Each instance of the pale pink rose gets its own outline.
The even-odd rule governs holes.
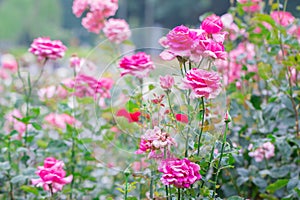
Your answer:
[[[73,3],[72,9],[74,14],[78,17],[82,15],[84,11],[88,11],[87,12],[86,16],[82,19],[82,25],[89,31],[98,34],[104,26],[104,23],[108,17],[115,15],[116,12],[118,8],[118,1],[114,0],[75,0]]]
[[[201,25],[201,29],[205,30],[206,33],[210,34],[214,34],[218,33],[223,29],[223,25],[222,21],[220,17],[214,14],[211,15],[205,18]]]
[[[13,73],[17,72],[18,68],[18,64],[14,56],[10,54],[4,54],[3,56],[2,54],[1,60],[1,64],[3,68],[8,70]]]
[[[99,34],[102,29],[103,29],[105,21],[105,18],[102,12],[100,11],[96,11],[92,12],[88,12],[86,16],[82,20],[82,26],[88,30],[89,32],[93,32],[94,33]]]
[[[234,40],[238,37],[239,31],[240,31],[238,27],[234,22],[232,14],[228,13],[227,13],[221,16],[221,18],[222,22],[224,26],[228,32],[229,38],[230,40]]]
[[[170,90],[173,86],[175,84],[174,79],[174,77],[169,75],[165,75],[167,76],[162,77],[164,76],[160,76],[160,84],[161,88],[162,88],[166,90]]]
[[[126,40],[130,37],[131,33],[128,23],[123,19],[118,19],[110,18],[109,20],[105,22],[105,27],[104,25],[103,31],[105,35],[110,41],[114,43],[119,44]]]
[[[74,0],[73,2],[72,9],[73,13],[76,17],[80,17],[87,8],[88,10],[90,0]]]
[[[9,76],[6,71],[2,68],[0,68],[0,78],[4,80],[8,78],[9,78]]]
[[[148,55],[143,52],[140,52],[131,56],[126,56],[121,59],[119,63],[119,67],[123,69],[121,76],[128,74],[135,76],[138,78],[142,78],[147,77],[152,70],[156,68],[151,60],[150,55]]]
[[[197,164],[188,160],[189,159],[185,158],[181,160],[179,159],[173,159],[162,161],[158,168],[159,171],[163,173],[162,177],[161,178],[161,182],[165,185],[173,185],[178,188],[188,188],[197,181],[201,179],[202,178],[199,172],[201,167]]]
[[[211,98],[215,98],[221,91],[221,83],[220,81],[221,79],[217,72],[203,70],[201,69],[194,68],[188,72],[187,71],[186,76],[183,80],[183,88],[186,89],[190,89],[192,90],[191,94],[191,98],[199,98],[204,97],[209,99]]]
[[[16,119],[17,118],[22,119],[23,117],[23,116],[19,110],[15,109],[14,110],[6,114],[5,117],[4,130],[8,133],[14,130],[16,130],[19,134],[17,138],[17,139],[21,139],[23,134],[25,133],[26,129],[26,124]]]
[[[132,169],[136,172],[138,172],[150,166],[150,164],[146,162],[145,163],[145,158],[142,158],[141,161],[137,161],[132,163]]]
[[[239,3],[243,5],[244,4],[244,6],[242,6],[242,7],[245,12],[251,12],[251,13],[260,11],[261,7],[261,4],[262,0],[237,0]]]
[[[290,25],[295,21],[295,17],[289,12],[283,11],[272,11],[270,15],[275,21],[278,24],[285,27]]]
[[[39,89],[38,92],[39,99],[42,101],[49,100],[47,99],[53,98],[56,92],[56,87],[54,86],[50,86],[48,87]]]
[[[176,27],[169,32],[166,37],[160,39],[160,42],[163,47],[168,48],[161,54],[161,58],[166,60],[170,60],[170,58],[174,58],[177,56],[185,57],[189,57],[191,54],[191,50],[197,35],[198,34],[194,31],[191,30],[187,27],[182,25]]]
[[[41,178],[35,179],[31,179],[31,183],[36,186],[38,187],[42,187],[45,189],[44,190],[48,191],[52,190],[51,192],[55,193],[62,190],[63,186],[72,182],[73,176],[73,175],[66,177],[66,173],[63,168],[64,167],[64,163],[52,157],[47,157],[44,162],[44,166],[38,166],[38,171],[37,169],[36,174]]]
[[[73,68],[78,72],[80,68],[81,64],[83,61],[84,60],[75,55],[72,55],[69,61],[70,63],[70,67]]]
[[[259,147],[253,151],[249,152],[249,156],[254,158],[256,162],[261,162],[265,159],[267,159],[267,160],[275,156],[275,152],[274,154],[275,149],[274,145],[270,142],[266,142]],[[251,143],[248,148],[248,150],[253,150],[253,146]],[[250,149],[250,145],[252,145],[251,147]]]
[[[150,152],[158,150],[160,150],[163,152],[165,147],[169,149],[171,146],[175,146],[177,145],[175,141],[169,134],[170,133],[163,132],[159,127],[155,126],[154,129],[148,129],[145,134],[141,136],[141,140],[139,148],[140,149],[136,151],[136,154],[141,154],[150,151]]]
[[[64,113],[65,114],[61,114],[51,113],[46,116],[45,116],[44,120],[49,124],[55,127],[55,128],[64,129],[65,129],[67,124],[71,125],[72,126],[79,126],[82,124],[74,118],[74,117]]]
[[[50,59],[55,60],[63,57],[67,48],[68,47],[64,46],[62,42],[58,40],[55,40],[51,41],[50,38],[46,37],[40,37],[35,39],[34,38],[33,44],[32,42],[30,49],[29,47],[29,52],[30,52],[37,56],[39,60],[46,59]]]

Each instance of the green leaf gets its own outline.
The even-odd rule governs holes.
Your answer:
[[[132,113],[137,111],[138,109],[139,111],[139,106],[131,100],[130,100],[126,103],[125,107],[128,112]]]
[[[11,166],[10,165],[8,161],[4,162],[0,162],[0,166],[1,172],[3,170],[4,171],[9,170]]]
[[[9,181],[13,184],[15,184],[26,180],[26,177],[22,175],[18,175],[14,177]]]
[[[60,153],[65,152],[70,148],[63,142],[65,141],[59,140],[53,140],[51,141],[50,141],[47,147],[48,152],[53,153]]]
[[[252,181],[254,184],[260,188],[264,188],[267,187],[267,183],[266,180],[263,179],[259,177],[255,177]]]
[[[39,147],[44,149],[47,148],[48,143],[46,141],[39,139],[41,140],[37,140],[37,144]]]
[[[32,108],[31,111],[34,115],[34,117],[38,117],[40,113],[40,108]]]
[[[288,179],[280,179],[275,182],[269,185],[266,189],[268,192],[272,194],[276,191],[287,185],[289,181]]]
[[[275,168],[271,170],[270,176],[274,178],[281,178],[285,176],[289,173],[290,169],[291,168],[287,165],[285,165],[278,168]]]
[[[298,177],[297,177],[290,179],[287,185],[287,190],[289,191],[293,189],[298,185],[300,185],[300,181]]]
[[[39,124],[35,122],[33,122],[31,123],[33,127],[37,130],[42,130],[42,126]]]
[[[237,196],[232,196],[227,199],[228,200],[244,200],[244,198]]]
[[[272,69],[271,65],[262,63],[259,63],[258,66],[258,74],[263,80],[267,80],[271,78],[272,76]]]
[[[35,187],[24,185],[20,187],[23,191],[31,193],[35,195],[38,195],[39,193],[38,189]]]
[[[155,87],[153,84],[152,85],[151,83],[148,87],[149,92],[150,91],[156,88]]]
[[[256,110],[261,110],[261,106],[260,106],[262,102],[262,101],[261,97],[256,95],[252,95],[250,101]]]

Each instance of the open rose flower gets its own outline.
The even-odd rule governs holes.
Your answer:
[[[156,68],[150,58],[150,55],[145,54],[144,52],[140,52],[131,56],[127,56],[122,58],[119,63],[119,67],[123,69],[121,76],[128,74],[135,76],[138,78],[142,78],[147,77],[152,70]]]
[[[150,151],[150,153],[155,151],[156,150],[160,150],[163,152],[165,147],[167,147],[169,149],[172,145],[176,146],[176,144],[175,140],[171,137],[169,133],[163,132],[159,127],[155,126],[154,129],[148,129],[145,134],[141,136],[141,140],[139,148],[140,149],[136,151],[136,154],[142,154],[142,153]]]
[[[38,57],[39,60],[46,59],[50,59],[55,60],[64,56],[65,52],[67,49],[67,47],[63,45],[63,43],[59,40],[50,40],[50,38],[46,37],[40,37],[35,39],[34,38],[33,44],[32,42],[30,49],[29,47],[29,52],[30,52]]]
[[[187,71],[186,76],[183,80],[183,88],[186,89],[192,89],[191,98],[199,98],[204,97],[209,99],[210,98],[215,98],[221,91],[221,86],[220,77],[217,72],[203,70],[201,69],[194,68],[188,72]]]
[[[72,182],[73,176],[73,175],[66,177],[66,173],[63,168],[64,167],[64,163],[63,162],[52,157],[49,157],[44,160],[44,165],[42,166],[38,166],[38,171],[36,171],[36,173],[40,178],[31,180],[32,184],[38,186],[36,187],[41,187],[45,188],[43,189],[47,191],[53,190],[51,192],[55,193],[62,190],[63,186]]]
[[[188,188],[198,180],[202,178],[199,172],[201,167],[197,164],[190,161],[186,158],[185,158],[181,160],[179,159],[172,159],[163,161],[158,168],[159,171],[163,173],[162,177],[161,178],[161,182],[165,185],[173,185],[178,188]]]
[[[62,114],[51,113],[46,116],[45,116],[44,120],[49,124],[56,128],[63,129],[65,129],[67,124],[71,125],[72,126],[79,126],[82,124],[72,116],[64,113]]]
[[[219,33],[222,29],[223,28],[223,24],[220,17],[214,14],[211,15],[204,19],[204,20],[201,25],[201,29],[205,30],[206,33],[211,34]]]
[[[110,18],[109,20],[105,22],[105,27],[104,25],[103,31],[106,37],[112,42],[117,44],[121,43],[129,38],[131,34],[128,23],[123,19],[118,19]]]
[[[295,21],[295,17],[289,12],[283,11],[272,11],[270,15],[275,21],[277,23],[280,25],[285,27],[290,25]]]
[[[169,32],[166,36],[160,39],[160,44],[167,49],[159,55],[164,60],[171,60],[175,58],[177,56],[185,57],[189,57],[191,54],[191,50],[193,45],[196,38],[197,33],[196,32],[189,29],[188,27],[182,25],[176,27]]]
[[[246,12],[250,12],[251,13],[259,11],[261,8],[261,4],[262,0],[237,0],[237,2],[238,2],[242,5],[242,9]]]

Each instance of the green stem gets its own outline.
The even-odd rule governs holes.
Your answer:
[[[154,174],[154,171],[151,171],[151,175],[150,186],[150,199],[153,199],[154,198],[153,187],[154,182],[153,178]]]
[[[224,133],[222,145],[221,150],[221,152],[217,168],[217,171],[215,179],[214,186],[213,198],[215,197],[216,189],[216,187],[217,183],[220,170],[221,162],[223,157],[224,149],[226,141],[227,135],[228,125],[229,121],[225,121],[225,125],[226,124]]]
[[[176,119],[175,118],[175,114],[172,107],[169,92],[170,94],[169,90],[166,91],[168,102],[172,116],[172,120]]]
[[[205,110],[204,97],[201,97],[202,111],[202,115],[201,126],[200,133],[198,139],[197,155],[198,157],[200,153],[201,139],[203,131],[204,123],[205,114]]]
[[[11,155],[11,147],[10,149],[11,145],[11,139],[9,135],[8,140],[8,146],[7,144],[8,152],[8,160],[11,167],[12,162]],[[9,195],[11,200],[14,200],[13,189],[13,185],[10,181]],[[7,173],[8,173],[9,178],[11,177],[10,174],[10,168]]]
[[[178,200],[180,200],[181,196],[181,192],[179,187],[178,189]]]
[[[166,194],[166,199],[168,200],[169,198],[168,190],[168,186],[166,184],[165,188]]]
[[[125,174],[125,188],[124,199],[127,200],[128,192],[128,176],[129,175]]]

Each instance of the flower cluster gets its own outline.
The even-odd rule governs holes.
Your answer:
[[[116,0],[74,0],[72,8],[73,12],[74,13],[76,17],[80,17],[83,13],[84,11],[88,10],[87,14],[86,15],[82,20],[82,25],[89,31],[98,34],[104,26],[105,22],[106,19],[111,16],[115,15],[116,12],[118,8],[118,1]]]
[[[143,52],[140,52],[131,56],[126,56],[121,59],[119,63],[119,67],[123,69],[121,76],[128,74],[130,74],[140,79],[148,76],[151,70],[155,69],[155,67],[152,61],[151,60],[150,56]]]
[[[181,160],[179,159],[172,159],[163,161],[158,168],[159,171],[163,173],[161,180],[164,185],[173,185],[178,188],[188,188],[198,180],[202,178],[199,172],[201,167],[197,164],[190,161],[186,158],[185,158]]]
[[[262,3],[262,0],[237,0],[237,2],[241,4],[243,9],[245,12],[249,12],[251,13],[260,11]]]
[[[270,142],[266,142],[259,147],[253,151],[249,152],[249,156],[254,158],[256,162],[261,162],[265,159],[269,159],[275,155],[274,153],[275,149],[274,145]],[[251,143],[248,148],[250,150],[252,150],[253,146]]]
[[[220,17],[213,14],[207,17],[202,23],[199,29],[190,29],[184,25],[178,26],[173,29],[164,37],[160,39],[160,44],[167,49],[161,53],[160,56],[163,60],[171,60],[177,57],[182,57],[186,59],[189,59],[194,62],[199,62],[203,57],[213,59],[226,59],[226,54],[223,43],[225,36],[228,32],[222,32],[223,24]]]
[[[145,152],[150,151],[150,153],[152,153],[156,150],[161,150],[163,151],[166,146],[168,148],[173,145],[175,146],[176,144],[175,140],[167,133],[162,131],[159,127],[155,126],[154,129],[148,129],[144,135],[142,135],[140,144],[139,148],[140,149],[136,151],[136,154],[141,154]]]
[[[46,37],[40,37],[35,39],[34,38],[33,44],[32,42],[30,49],[29,47],[29,52],[30,52],[38,57],[38,60],[49,59],[55,60],[63,57],[67,48],[61,41],[57,40],[50,40],[50,38]]]
[[[208,99],[211,98],[215,98],[221,91],[221,86],[220,77],[217,72],[203,70],[201,69],[193,68],[193,69],[187,72],[185,77],[183,80],[183,85],[184,89],[192,89],[192,92],[190,96],[192,98],[199,98],[204,97]]]
[[[49,157],[44,160],[44,165],[42,166],[38,166],[38,171],[36,171],[36,174],[41,178],[37,179],[33,179],[31,180],[32,184],[37,186],[38,187],[43,187],[45,191],[50,191],[54,193],[55,193],[62,190],[63,186],[72,182],[73,176],[74,175],[68,175],[70,176],[66,177],[66,173],[63,169],[64,165],[63,161],[57,160],[53,157]]]

